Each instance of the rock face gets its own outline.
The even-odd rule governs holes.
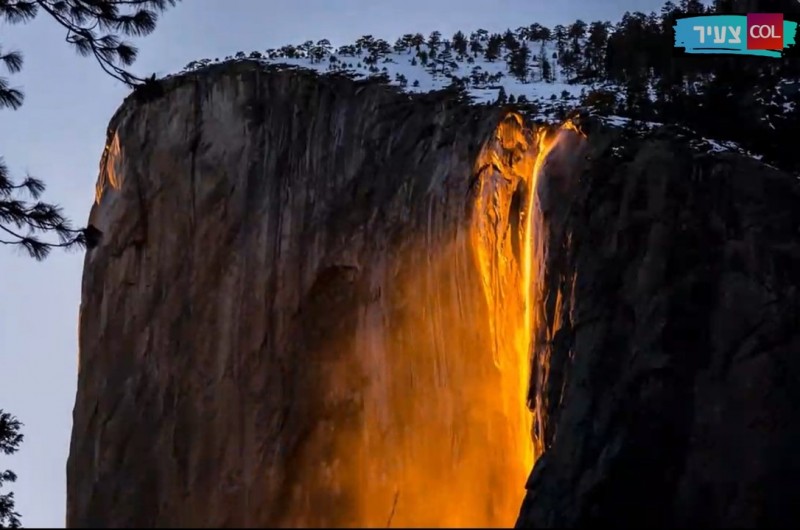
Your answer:
[[[540,191],[549,223],[546,320],[552,342],[539,341],[532,393],[541,400],[546,452],[536,463],[517,525],[521,527],[627,526],[646,527],[739,527],[786,526],[800,515],[797,499],[800,457],[794,448],[800,439],[797,404],[800,399],[800,245],[800,196],[796,179],[748,159],[725,155],[696,155],[675,141],[676,133],[667,130],[631,147],[623,161],[605,155],[608,140],[596,135],[590,162],[570,177],[556,166],[543,181],[573,183]]]
[[[794,478],[800,470],[792,447],[800,434],[791,406],[799,397],[798,274],[798,192],[794,178],[732,155],[694,155],[667,129],[616,153],[616,133],[535,130],[519,116],[487,107],[469,107],[444,94],[410,97],[384,86],[239,64],[226,65],[170,80],[164,94],[148,102],[127,101],[112,120],[90,221],[104,235],[86,257],[80,320],[80,373],[68,464],[68,527],[476,526],[676,525],[769,525],[796,515]]]
[[[489,108],[469,108],[443,95],[411,98],[378,85],[230,65],[173,81],[162,97],[147,103],[126,102],[112,121],[90,222],[104,233],[100,244],[86,256],[80,324],[80,374],[68,475],[68,526],[254,526],[514,525],[533,458],[526,402],[530,328],[525,325],[520,263],[527,200],[536,147],[520,118]]]

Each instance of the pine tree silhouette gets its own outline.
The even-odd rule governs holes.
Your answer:
[[[94,57],[106,73],[148,97],[159,94],[160,85],[154,76],[140,78],[124,69],[133,63],[137,55],[137,48],[121,40],[120,36],[145,36],[155,29],[158,13],[176,4],[179,0],[76,0],[64,1],[42,0],[0,0],[0,19],[11,24],[28,23],[40,15],[48,16],[67,31],[66,41],[81,55]],[[38,200],[46,187],[41,180],[28,176],[21,180],[13,180],[7,166],[0,157],[0,243],[22,248],[33,258],[39,260],[46,258],[51,249],[83,247],[87,241],[87,229],[74,229],[59,206]],[[20,89],[12,88],[5,77],[0,77],[0,109],[17,109],[23,104],[24,94]],[[18,51],[3,52],[0,46],[0,64],[11,74],[19,72],[23,64],[22,54]],[[97,241],[96,234],[92,233],[93,241]]]
[[[144,93],[150,96],[157,94],[160,87],[154,75],[149,78],[138,77],[124,69],[133,63],[137,55],[136,48],[121,40],[120,36],[145,36],[155,29],[158,13],[176,4],[179,0],[0,0],[0,20],[10,24],[25,24],[40,15],[48,16],[67,31],[66,41],[81,55],[95,57],[103,71],[132,88],[146,87]],[[0,156],[0,244],[21,248],[36,260],[44,260],[53,248],[91,248],[99,242],[102,233],[91,225],[82,229],[74,229],[58,205],[40,201],[45,185],[41,180],[28,176],[20,180],[13,180],[6,164]],[[0,451],[8,455],[15,453],[24,438],[19,432],[21,425],[16,418],[0,410]],[[20,528],[20,514],[16,512],[13,492],[0,494],[0,528]],[[20,108],[24,100],[24,92],[11,86],[5,77],[0,76],[0,110]],[[10,75],[19,72],[23,64],[23,55],[18,51],[4,52],[0,45],[0,64]],[[10,470],[0,471],[0,486],[16,481],[16,475]]]
[[[19,432],[22,425],[15,417],[0,408],[0,453],[7,455],[15,454],[23,440],[23,435]],[[21,526],[20,521],[20,514],[15,511],[15,502],[13,492],[5,493],[0,492],[0,528],[18,528]],[[6,482],[11,483],[16,481],[17,475],[10,470],[0,471],[0,489]]]
[[[502,104],[500,105],[507,103],[508,100],[506,92],[504,87],[502,86],[501,86],[498,91],[497,104]]]

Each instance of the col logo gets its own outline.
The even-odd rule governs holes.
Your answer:
[[[747,15],[747,50],[782,50],[784,46],[783,29],[784,31],[784,19],[783,14],[751,13]]]
[[[786,20],[782,13],[751,13],[746,15],[718,15],[688,16],[679,18],[674,26],[675,34],[675,48],[690,54],[740,55],[748,55],[781,58],[785,50],[794,46],[798,23],[793,21]]]

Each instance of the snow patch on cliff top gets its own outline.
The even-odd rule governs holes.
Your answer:
[[[579,106],[584,95],[600,89],[613,99],[615,108],[621,108],[626,98],[626,89],[606,81],[587,83],[576,82],[571,67],[562,63],[556,43],[551,39],[538,38],[532,28],[519,28],[510,38],[508,33],[498,42],[499,36],[480,30],[468,36],[462,35],[463,41],[443,38],[436,32],[426,38],[418,34],[405,34],[392,46],[388,42],[368,35],[351,44],[334,48],[327,39],[246,54],[241,52],[223,59],[203,59],[189,63],[181,73],[199,70],[211,65],[228,62],[249,61],[272,66],[310,70],[319,74],[343,74],[355,80],[377,78],[408,93],[427,93],[456,85],[462,87],[475,104],[491,104],[504,101],[533,104],[537,114],[528,116],[537,122],[558,123],[566,112]],[[692,143],[699,151],[712,152],[728,151],[740,153],[760,160],[761,156],[746,151],[735,143],[702,138]],[[602,117],[604,124],[613,127],[626,127],[632,122],[629,118],[611,115]],[[791,111],[794,104],[782,100],[769,103],[785,112]],[[637,121],[636,126],[639,130],[658,128],[662,123]],[[647,88],[652,101],[655,97],[652,79]],[[698,85],[693,90],[702,90]]]
[[[343,46],[334,50],[327,41],[309,42],[299,46],[290,46],[247,54],[242,52],[222,60],[203,59],[188,64],[182,73],[227,61],[256,61],[260,63],[307,69],[322,74],[336,73],[348,75],[355,79],[384,78],[388,84],[397,86],[409,93],[425,93],[460,84],[476,104],[490,104],[496,102],[503,92],[514,101],[537,103],[548,108],[559,102],[576,104],[581,94],[591,89],[590,85],[572,82],[566,69],[560,64],[555,45],[552,41],[519,39],[517,49],[510,49],[503,43],[495,53],[488,54],[489,39],[488,35],[471,35],[466,53],[460,53],[449,40],[443,39],[440,43],[414,42],[406,35],[406,41],[399,40],[393,47],[381,39],[361,38],[356,44]],[[527,48],[527,52],[519,50],[523,46]]]

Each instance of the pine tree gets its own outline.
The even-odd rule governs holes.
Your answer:
[[[701,14],[705,12],[705,6],[701,0],[681,0],[680,4],[680,8],[683,13],[692,14]]]
[[[374,37],[371,35],[364,35],[356,40],[355,46],[358,52],[365,51],[363,50],[369,51],[372,47],[374,43]]]
[[[176,4],[180,0],[0,0],[0,20],[10,24],[29,23],[42,13],[67,30],[66,40],[80,55],[95,57],[103,71],[134,89],[138,95],[157,93],[160,87],[154,75],[148,78],[137,77],[126,69],[136,60],[137,52],[135,46],[120,40],[120,36],[145,36],[155,29],[159,12]],[[35,259],[43,260],[53,248],[76,248],[95,245],[100,233],[90,225],[83,229],[73,229],[60,207],[39,200],[45,188],[43,182],[28,175],[20,181],[13,180],[6,165],[0,160],[0,243],[22,249]],[[8,455],[16,452],[23,438],[19,431],[21,425],[16,418],[0,410],[0,451]],[[13,493],[0,494],[0,527],[20,527],[20,516],[15,510]],[[24,96],[20,89],[12,88],[6,78],[0,76],[0,109],[17,109],[23,104]],[[17,51],[3,52],[0,46],[0,65],[11,74],[19,72],[23,64],[22,54]],[[0,475],[0,487],[17,479],[12,471],[2,471]]]
[[[591,23],[589,27],[587,41],[584,52],[585,58],[585,69],[584,74],[588,77],[594,79],[602,77],[603,73],[604,59],[604,55],[608,41],[609,31],[611,24],[607,22],[596,21]]]
[[[32,257],[38,260],[46,258],[52,248],[70,248],[83,247],[86,243],[86,229],[74,230],[58,206],[38,201],[45,187],[41,180],[28,176],[18,183],[11,179],[7,166],[0,160],[0,234],[0,243],[19,247],[25,250]],[[49,233],[55,235],[57,241],[47,240],[41,237]]]
[[[467,54],[468,42],[463,32],[459,31],[454,34],[452,38],[452,46],[456,53],[462,56]]]
[[[582,44],[587,28],[587,24],[581,20],[578,20],[567,28],[567,32],[568,44],[564,53],[560,53],[565,66],[574,74],[577,74],[583,70],[583,59]]]
[[[503,86],[499,87],[498,96],[496,103],[501,105],[507,103],[507,97],[506,92]]]
[[[626,110],[630,117],[638,119],[649,117],[648,111],[651,103],[649,99],[647,83],[647,79],[638,72],[633,72],[626,81]]]
[[[434,65],[434,70],[445,74],[449,73],[450,69],[454,67],[458,68],[457,67],[457,63],[453,62],[453,57],[451,51],[451,47],[449,42],[445,42],[442,52],[438,56],[436,61],[436,65]]]
[[[441,33],[438,31],[433,31],[429,36],[428,41],[428,45],[432,52],[435,52],[438,48],[438,47],[441,42]],[[435,55],[431,52],[431,56]]]
[[[550,39],[550,30],[538,23],[534,23],[529,26],[528,31],[529,36],[531,40],[536,41],[544,41]]]
[[[19,432],[22,425],[14,416],[0,409],[0,453],[7,455],[15,454],[23,440],[23,435]],[[19,518],[20,514],[15,511],[15,501],[13,492],[4,494],[0,491],[0,528],[17,528],[21,527]],[[0,489],[6,482],[11,483],[16,481],[17,475],[10,470],[0,471]]]
[[[80,55],[94,57],[106,73],[132,88],[149,89],[156,83],[154,78],[141,78],[125,70],[136,59],[137,51],[131,44],[121,41],[115,31],[128,36],[145,36],[154,29],[157,21],[157,13],[175,4],[178,0],[71,0],[67,1],[45,0],[0,0],[0,18],[11,24],[30,22],[41,14],[47,15],[67,30],[67,43],[73,46]],[[95,234],[89,229],[73,229],[58,206],[39,201],[45,185],[39,180],[29,176],[19,181],[13,180],[7,167],[0,158],[0,243],[24,249],[32,257],[39,260],[44,259],[52,248],[73,248],[87,245]],[[19,89],[11,87],[6,78],[0,76],[0,108],[18,109],[23,103],[23,94]],[[19,71],[23,63],[22,53],[15,51],[4,53],[0,50],[0,62],[11,75]],[[56,240],[42,238],[49,234],[55,236]]]
[[[514,34],[511,30],[507,30],[503,37],[503,44],[507,50],[511,51],[515,50],[520,47],[520,43]]]
[[[553,34],[553,38],[556,42],[557,50],[560,56],[566,48],[567,36],[567,28],[562,25],[558,25],[554,27]]]
[[[485,52],[485,57],[489,62],[496,60],[499,56],[502,49],[503,42],[503,38],[498,34],[494,34],[489,37],[487,45]]]
[[[473,54],[477,54],[483,51],[483,47],[480,41],[476,39],[472,39],[470,42],[470,50]]]
[[[529,69],[528,62],[530,58],[530,50],[525,42],[520,46],[510,52],[508,59],[509,72],[518,79],[522,81],[527,81]]]

